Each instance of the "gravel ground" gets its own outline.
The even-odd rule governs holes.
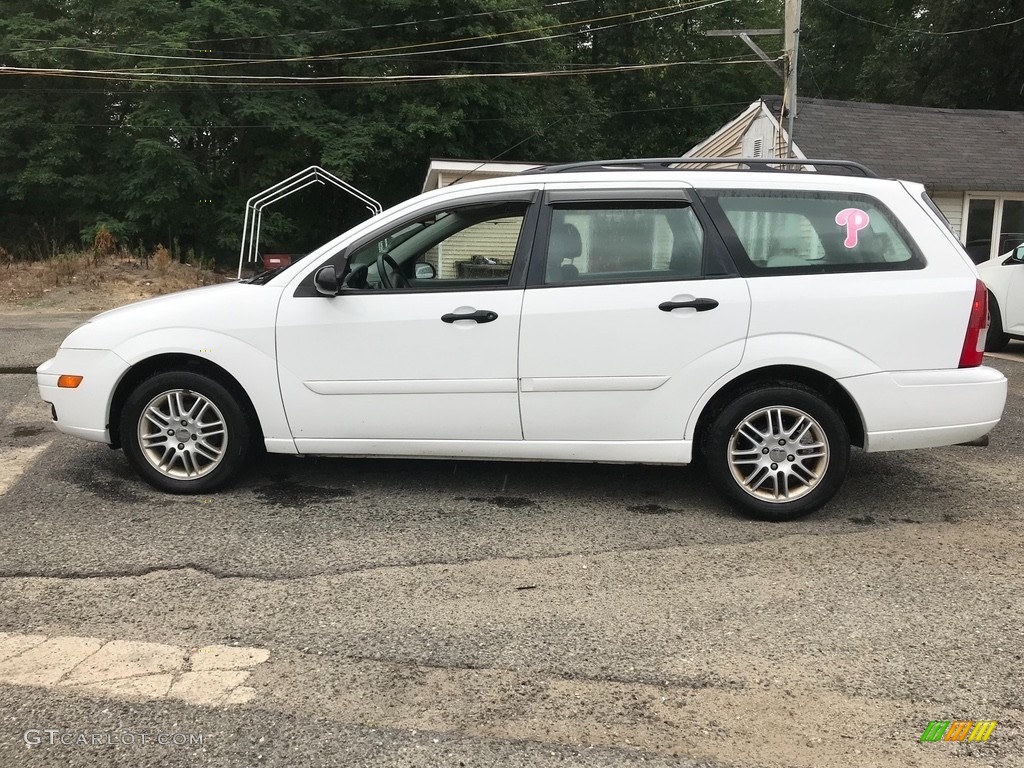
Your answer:
[[[695,469],[546,464],[263,458],[233,490],[207,497],[160,496],[132,476],[120,453],[54,433],[28,374],[0,374],[0,460],[25,447],[49,445],[0,501],[0,632],[95,636],[190,646],[234,643],[271,650],[248,682],[258,693],[249,704],[217,708],[0,684],[0,765],[437,766],[905,766],[1024,766],[1024,497],[1021,478],[1024,368],[1019,361],[991,360],[1012,382],[1006,416],[987,447],[854,456],[848,481],[832,504],[808,519],[780,526],[750,521],[729,512]],[[25,746],[26,728],[98,732],[184,732],[205,734],[202,747]],[[33,365],[53,353],[53,338],[79,318],[0,317],[4,337],[17,339],[0,358],[8,368]],[[998,720],[986,745],[917,742],[929,720]]]

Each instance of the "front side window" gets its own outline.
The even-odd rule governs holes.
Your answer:
[[[347,260],[343,282],[345,288],[355,290],[448,290],[460,288],[504,287],[508,284],[528,204],[524,202],[498,202],[477,204],[435,211],[406,222],[356,249]]]
[[[701,226],[689,205],[647,204],[619,204],[553,208],[544,275],[544,284],[572,284],[616,281],[673,280],[699,277],[702,271],[704,236]]]
[[[718,208],[731,228],[744,252],[751,274],[769,274],[782,270],[810,272],[840,272],[922,268],[924,261],[901,226],[881,203],[865,195],[834,193],[737,190],[724,190],[704,194],[710,208]]]

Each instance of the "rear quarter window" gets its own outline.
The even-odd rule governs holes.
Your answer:
[[[868,195],[824,192],[767,190],[714,190],[701,192],[701,196],[720,227],[736,258],[741,274],[748,276],[780,274],[804,274],[919,269],[925,267],[925,260],[902,225],[883,204]]]

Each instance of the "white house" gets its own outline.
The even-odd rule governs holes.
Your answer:
[[[538,167],[541,163],[439,159],[431,159],[422,190],[424,192],[458,183],[506,176],[515,174]]]
[[[522,222],[521,218],[512,217],[475,225],[448,239],[441,245],[426,254],[425,260],[433,266],[439,276],[448,279],[459,277],[480,277],[506,275],[511,266]],[[537,167],[539,163],[522,163],[487,161],[431,159],[423,188],[424,192],[454,184],[513,175]]]

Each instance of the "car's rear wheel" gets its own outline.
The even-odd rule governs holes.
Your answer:
[[[1004,333],[1003,326],[999,309],[991,292],[988,299],[989,317],[989,325],[986,338],[985,351],[990,352],[996,352],[1001,351],[1006,348],[1011,338]]]
[[[121,419],[121,443],[129,461],[140,476],[157,489],[176,494],[206,493],[221,487],[232,479],[242,467],[250,450],[252,434],[243,412],[230,392],[213,378],[194,372],[169,372],[157,375],[141,383],[128,398]]]
[[[846,425],[835,409],[816,392],[794,382],[747,390],[724,407],[712,421],[704,445],[707,470],[712,481],[732,504],[747,515],[768,521],[784,521],[799,518],[820,508],[837,492],[845,476],[849,460],[850,440]]]

